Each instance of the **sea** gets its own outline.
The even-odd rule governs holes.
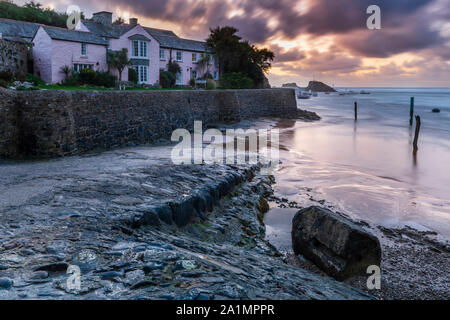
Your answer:
[[[341,88],[337,90],[353,90],[356,94],[342,95],[320,93],[318,97],[298,101],[298,108],[315,112],[323,118],[317,122],[281,121],[274,126],[280,129],[280,155],[282,163],[276,174],[275,195],[304,207],[318,205],[343,213],[356,220],[363,220],[373,225],[394,228],[411,227],[420,231],[432,231],[445,240],[450,239],[450,88]],[[291,243],[291,221],[298,209],[281,209],[274,205],[265,218],[268,239],[281,249],[289,250]],[[416,122],[410,127],[410,98],[414,96],[414,114],[422,117],[416,156],[412,153]],[[354,102],[358,104],[358,120],[354,118]],[[359,94],[362,89],[371,94]],[[431,111],[436,108],[440,109],[439,114]]]

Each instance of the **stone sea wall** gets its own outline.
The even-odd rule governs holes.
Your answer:
[[[0,130],[0,157],[12,158],[26,156],[51,157],[77,154],[96,149],[107,149],[132,144],[152,143],[162,139],[169,139],[174,129],[182,128],[191,129],[195,120],[202,121],[204,125],[219,122],[235,122],[240,120],[267,116],[284,117],[294,116],[297,111],[295,92],[290,89],[266,89],[258,90],[173,91],[141,91],[137,92],[101,91],[62,91],[58,90],[38,91],[0,91],[0,122],[3,126]]]

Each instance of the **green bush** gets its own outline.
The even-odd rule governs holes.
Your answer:
[[[211,79],[207,79],[206,86],[206,90],[211,90],[216,89],[216,85],[215,81]]]
[[[191,78],[189,82],[189,84],[191,87],[195,87],[196,86],[196,82],[195,78]]]
[[[68,86],[77,86],[81,84],[80,77],[79,73],[72,71],[70,75],[61,83]]]
[[[161,70],[160,73],[160,84],[162,88],[170,88],[174,86],[176,81],[175,75],[171,73],[171,72],[163,70]]]
[[[0,71],[0,79],[5,81],[7,82],[11,82],[13,79],[13,73],[11,71],[7,70],[3,71]]]
[[[37,76],[33,74],[27,73],[26,76],[26,81],[32,83],[36,86],[44,85],[46,83]]]
[[[128,81],[130,81],[136,84],[138,81],[138,74],[136,70],[132,68],[128,68]]]
[[[95,85],[96,81],[97,74],[95,70],[88,68],[84,68],[86,69],[82,69],[79,73],[80,80],[82,84],[86,84]]]
[[[94,83],[96,86],[100,86],[110,88],[114,87],[117,79],[116,76],[109,74],[111,73],[99,71],[95,73],[97,74],[96,75]]]
[[[223,75],[220,79],[220,86],[224,89],[248,89],[252,88],[254,83],[252,79],[239,72],[233,72],[231,73],[227,73]]]

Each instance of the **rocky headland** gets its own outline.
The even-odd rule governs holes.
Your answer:
[[[336,90],[322,82],[318,81],[310,81],[308,85],[305,89],[307,91],[312,90],[310,91],[317,92],[336,92]]]

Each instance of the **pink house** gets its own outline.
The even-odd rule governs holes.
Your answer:
[[[159,74],[161,69],[167,69],[167,65],[170,59],[177,61],[181,68],[181,72],[175,76],[178,85],[188,85],[191,78],[203,78],[208,72],[214,79],[218,80],[219,76],[217,63],[204,42],[180,38],[171,31],[141,26],[136,18],[131,18],[128,24],[112,25],[112,12],[103,12],[94,13],[92,20],[83,20],[78,23],[74,30],[39,25],[32,39],[33,47],[34,69],[35,73],[48,83],[57,83],[62,81],[65,76],[61,69],[67,66],[77,71],[87,68],[104,71],[108,70],[107,61],[107,50],[120,50],[126,47],[131,64],[130,68],[136,69],[140,83],[155,85],[159,84]],[[205,55],[211,56],[208,67],[201,67],[196,63]],[[122,80],[128,80],[128,68],[122,72]],[[109,70],[113,73],[118,74],[117,70]]]
[[[65,75],[62,71],[63,67],[67,66],[75,71],[79,71],[84,68],[91,68],[95,70],[106,70],[107,66],[106,62],[107,42],[102,38],[89,33],[76,31],[53,27],[41,26],[40,25],[32,41],[33,47],[34,73],[47,83],[57,83],[64,80]]]
[[[136,18],[131,18],[128,24],[112,25],[112,13],[103,11],[93,14],[92,20],[81,20],[73,30],[26,22],[0,18],[0,33],[6,36],[17,37],[33,44],[34,73],[47,83],[60,83],[66,75],[61,70],[66,66],[76,71],[89,68],[99,71],[108,71],[107,60],[107,50],[120,50],[124,48],[128,49],[128,56],[132,64],[130,68],[137,70],[140,83],[155,85],[159,84],[159,74],[161,69],[167,69],[167,65],[170,60],[175,60],[181,66],[181,72],[176,75],[178,85],[188,85],[191,78],[203,78],[208,72],[215,80],[219,80],[218,63],[204,42],[181,38],[171,31],[146,27],[139,24]],[[211,56],[207,67],[201,66],[197,63],[205,55]],[[128,80],[128,67],[122,72],[122,80]],[[109,70],[113,73],[118,74],[117,70]]]

